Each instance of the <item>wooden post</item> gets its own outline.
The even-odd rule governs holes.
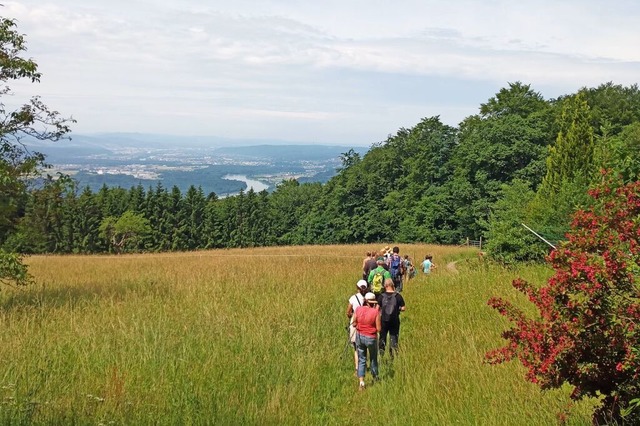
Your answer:
[[[479,244],[479,249],[482,250],[482,237],[480,237]]]
[[[466,242],[466,246],[469,247],[469,237],[467,237]]]

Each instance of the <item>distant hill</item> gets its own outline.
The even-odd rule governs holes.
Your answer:
[[[227,138],[215,136],[193,136],[135,133],[99,133],[86,135],[82,134],[71,134],[69,139],[65,139],[57,142],[41,141],[34,139],[24,139],[25,144],[34,147],[65,147],[90,146],[108,148],[116,148],[127,147],[161,149],[170,148],[215,149],[225,147],[242,148],[260,146],[282,146],[311,147],[322,146],[331,147],[331,145],[319,143],[319,145],[297,141],[289,141],[276,139],[236,138]],[[366,147],[359,147],[359,149],[366,151]]]
[[[260,180],[273,189],[281,180],[293,175],[301,182],[326,182],[336,174],[336,169],[341,165],[340,156],[352,149],[364,156],[369,148],[328,145],[314,145],[273,140],[254,140],[144,134],[116,133],[92,135],[72,135],[72,139],[66,139],[56,142],[32,140],[24,140],[25,144],[29,149],[45,154],[47,163],[52,164],[58,171],[71,174],[81,187],[88,186],[96,191],[103,185],[128,188],[140,184],[147,187],[160,183],[166,187],[178,186],[184,192],[190,185],[201,186],[206,193],[232,194],[247,186],[242,181],[225,179],[225,175],[237,174]]]
[[[368,150],[368,148],[362,147],[353,147],[325,145],[258,145],[254,146],[238,146],[217,148],[213,151],[217,154],[232,156],[237,158],[254,159],[268,159],[274,161],[325,161],[333,159],[338,159],[342,154],[348,152],[351,148],[363,156]]]

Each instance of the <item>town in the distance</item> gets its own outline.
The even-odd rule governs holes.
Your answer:
[[[60,173],[68,175],[76,180],[79,188],[88,187],[97,192],[102,186],[128,188],[139,185],[146,188],[161,185],[166,188],[178,187],[184,193],[191,185],[202,188],[205,194],[215,193],[219,197],[233,195],[251,188],[255,191],[272,190],[285,179],[297,179],[300,183],[311,182],[327,182],[341,165],[341,155],[351,150],[363,156],[369,147],[344,145],[304,144],[275,140],[240,140],[210,137],[173,136],[144,134],[106,133],[97,135],[74,135],[69,139],[52,142],[26,141],[28,148],[45,154],[47,163],[53,166],[46,172],[54,176]]]

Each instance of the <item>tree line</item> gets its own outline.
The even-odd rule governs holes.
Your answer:
[[[363,157],[352,150],[342,154],[342,168],[326,184],[283,181],[272,193],[248,191],[223,199],[192,185],[184,194],[176,187],[104,187],[96,192],[79,186],[70,176],[49,176],[13,195],[0,238],[4,249],[24,253],[92,253],[134,251],[162,251],[305,244],[366,243],[385,241],[457,244],[468,238],[484,238],[493,257],[506,261],[539,259],[548,248],[520,224],[525,222],[552,241],[560,240],[569,226],[570,213],[587,203],[586,188],[598,181],[600,168],[622,174],[626,180],[636,180],[640,171],[640,92],[636,85],[627,87],[608,83],[548,101],[528,85],[516,81],[504,88],[479,107],[479,113],[465,118],[457,128],[442,123],[438,116],[423,119],[412,128],[402,128],[382,142],[374,143]]]
[[[0,271],[15,266],[9,253],[87,253],[188,250],[279,245],[368,243],[384,241],[454,244],[483,237],[492,256],[504,262],[540,259],[549,248],[520,224],[525,223],[550,241],[563,240],[572,212],[590,203],[585,190],[599,180],[602,168],[621,175],[625,181],[637,180],[640,169],[640,92],[637,85],[623,86],[610,82],[553,99],[546,99],[527,84],[517,82],[509,84],[479,106],[479,112],[466,118],[456,127],[443,124],[438,116],[424,118],[412,128],[402,128],[384,140],[373,144],[364,156],[352,150],[341,155],[342,167],[325,184],[284,181],[272,192],[243,191],[237,196],[222,198],[191,185],[187,191],[162,186],[104,187],[97,191],[80,187],[69,175],[48,176],[45,156],[31,152],[20,142],[24,136],[53,141],[69,136],[73,120],[47,108],[37,95],[20,108],[9,112],[0,102]],[[7,82],[25,78],[37,83],[40,77],[35,61],[22,57],[26,49],[24,36],[17,32],[14,20],[2,17],[0,28],[0,81],[5,84],[0,96],[11,95]]]

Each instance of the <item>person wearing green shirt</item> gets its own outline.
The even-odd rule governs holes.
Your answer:
[[[368,281],[371,290],[378,298],[384,290],[384,283],[387,278],[391,279],[391,275],[389,271],[385,268],[385,261],[384,257],[377,257],[377,267],[369,272]]]

